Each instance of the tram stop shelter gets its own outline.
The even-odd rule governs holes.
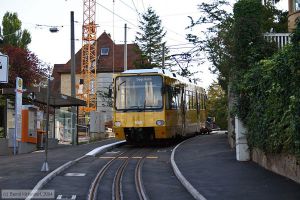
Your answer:
[[[63,107],[70,107],[74,106],[77,107],[76,124],[78,124],[78,116],[79,106],[86,106],[86,102],[83,100],[66,95],[65,94],[55,93],[52,90],[49,95],[49,108],[52,108],[54,111],[54,115],[53,113],[54,119],[53,119],[55,123],[55,109]],[[27,104],[31,104],[36,106],[38,107],[47,106],[47,88],[37,87],[31,87],[27,89],[24,89],[22,95],[23,103]],[[15,88],[4,88],[0,89],[0,95],[9,96],[13,98],[14,98],[15,94]],[[7,135],[7,115],[5,121],[5,135]],[[53,132],[54,138],[55,136],[55,124],[54,122]],[[77,144],[78,142],[78,129],[75,130],[77,130],[76,136]]]

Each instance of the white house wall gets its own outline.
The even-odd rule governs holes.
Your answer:
[[[101,93],[105,93],[107,94],[109,90],[109,88],[112,88],[112,78],[113,74],[111,73],[98,73],[97,76],[97,111],[103,114],[103,119],[107,122],[111,120],[112,120],[112,107],[109,106],[107,100],[100,95]]]
[[[61,94],[63,94],[71,96],[71,78],[70,74],[61,74]],[[79,74],[76,74],[75,81],[76,84],[79,84],[80,76]]]

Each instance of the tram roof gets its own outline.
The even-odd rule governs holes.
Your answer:
[[[121,73],[124,74],[147,74],[147,73],[151,74],[155,73],[159,74],[175,79],[179,80],[179,81],[184,83],[193,85],[198,86],[199,86],[196,81],[193,81],[192,79],[180,76],[180,75],[174,72],[169,71],[169,70],[157,68],[154,68],[150,69],[135,69],[127,70]]]

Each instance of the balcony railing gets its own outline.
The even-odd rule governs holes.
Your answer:
[[[264,35],[265,39],[269,40],[267,41],[272,41],[276,43],[279,49],[280,49],[284,46],[291,42],[291,34],[289,33],[265,33]]]

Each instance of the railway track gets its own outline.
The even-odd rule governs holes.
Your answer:
[[[144,156],[140,159],[139,160],[136,166],[135,171],[135,180],[136,190],[138,194],[140,200],[146,200],[148,199],[146,195],[142,180],[142,176],[141,175],[142,171],[142,167],[145,159],[148,154],[147,152],[145,155],[144,153]]]
[[[103,181],[105,175],[109,170],[113,170],[113,165],[121,160],[121,163],[115,171],[115,173],[112,185],[111,195],[113,200],[123,200],[123,194],[122,179],[126,170],[126,168],[129,162],[134,159],[138,159],[135,167],[134,174],[135,186],[138,197],[141,200],[146,200],[147,198],[146,193],[143,186],[142,177],[142,168],[145,158],[149,155],[150,151],[146,149],[132,149],[120,153],[107,162],[99,171],[90,186],[87,200],[101,199],[101,193],[99,192],[100,182]]]

